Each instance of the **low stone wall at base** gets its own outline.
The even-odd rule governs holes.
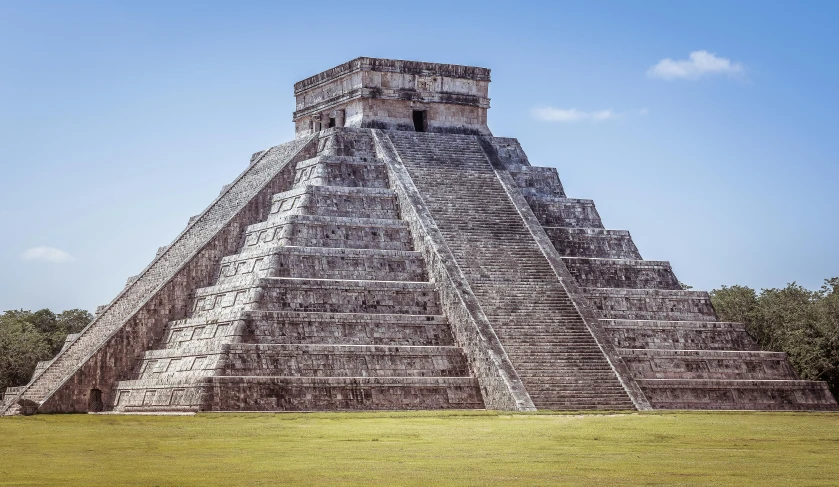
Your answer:
[[[321,411],[463,409],[481,408],[483,404],[477,393],[476,380],[471,378],[320,378],[244,377],[216,377],[209,383],[207,401],[203,406],[204,411]]]
[[[656,409],[753,410],[836,410],[836,403],[824,382],[787,380],[771,381],[722,380],[643,379],[637,381],[652,405]]]

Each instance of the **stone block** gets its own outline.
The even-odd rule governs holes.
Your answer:
[[[569,271],[581,287],[616,288],[646,289],[680,290],[681,286],[668,262],[640,260],[570,257],[563,260]]]
[[[750,351],[759,349],[753,339],[747,334],[745,325],[738,323],[691,321],[664,321],[618,320],[608,319],[603,321],[604,326],[616,347],[623,348],[671,350],[737,350]]]
[[[453,409],[481,408],[482,404],[475,379],[470,378],[416,377],[370,377],[366,378],[320,377],[213,377],[211,384],[210,399],[204,410],[219,411],[325,411]]]
[[[824,382],[789,380],[778,381],[744,380],[695,380],[673,379],[645,379],[638,381],[650,401],[656,409],[699,409],[722,410],[744,409],[751,410],[836,410],[836,404]]]
[[[593,288],[582,288],[588,300],[605,318],[631,320],[695,321],[718,321],[707,293],[698,291],[665,290],[651,289]]]
[[[543,226],[550,227],[590,228],[603,229],[603,224],[592,200],[556,197],[530,194],[525,196],[535,216]]]
[[[349,313],[277,312],[253,311],[248,313],[249,318],[242,337],[242,342],[253,343],[341,344],[366,345],[418,345],[449,346],[454,344],[447,320],[441,315],[367,314]]]
[[[383,220],[375,219],[301,215],[289,215],[278,219],[249,226],[246,231],[244,249],[249,249],[255,246],[276,246],[280,245],[306,247],[359,248],[375,248],[387,250],[411,250],[410,237],[405,223],[397,220]]]
[[[217,284],[224,284],[246,276],[261,277],[304,277],[322,279],[416,281],[426,281],[424,262],[419,253],[410,251],[316,247],[278,246],[257,246],[251,250],[222,259]]]
[[[784,353],[749,351],[691,350],[664,350],[618,349],[625,362],[629,365],[634,377],[638,379],[708,379],[731,380],[782,380],[792,378],[797,378]]]
[[[599,228],[574,228],[545,226],[544,230],[559,253],[564,257],[605,258],[618,259],[642,259],[628,231],[620,230],[607,230]]]

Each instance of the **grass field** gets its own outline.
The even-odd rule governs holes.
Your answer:
[[[74,485],[97,486],[136,485],[339,485],[343,484],[464,485],[839,485],[839,414],[730,413],[558,414],[512,414],[480,412],[269,414],[204,414],[193,416],[42,415],[0,419],[0,485]]]

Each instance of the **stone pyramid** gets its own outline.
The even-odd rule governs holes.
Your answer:
[[[480,408],[523,411],[541,409],[717,409],[834,410],[838,406],[824,383],[799,380],[783,353],[760,352],[742,324],[719,322],[706,292],[682,290],[668,262],[643,260],[627,231],[605,229],[591,200],[567,198],[555,168],[532,167],[516,139],[493,137],[487,126],[489,69],[474,67],[360,57],[297,83],[296,140],[253,155],[249,167],[199,216],[107,305],[81,334],[71,336],[56,359],[39,365],[29,385],[7,390],[0,407],[5,415],[41,412],[270,411]]]

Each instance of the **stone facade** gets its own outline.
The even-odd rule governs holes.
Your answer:
[[[297,105],[294,117],[297,136],[302,137],[326,128],[339,127],[373,128],[448,133],[490,134],[487,124],[487,111],[489,107],[488,89],[490,74],[488,69],[476,67],[361,57],[296,83],[294,88]]]
[[[492,137],[486,125],[488,69],[361,57],[295,84],[297,140],[254,154],[248,168],[168,246],[162,247],[148,269],[128,279],[125,289],[80,334],[70,336],[56,359],[39,364],[29,385],[8,389],[0,402],[2,414],[103,411],[271,411],[476,408],[512,410],[560,409],[645,409],[656,408],[829,410],[838,407],[823,382],[799,381],[783,354],[759,351],[742,324],[719,322],[706,292],[682,290],[668,262],[643,260],[628,231],[606,230],[592,200],[568,198],[555,169],[532,166],[516,139]]]

